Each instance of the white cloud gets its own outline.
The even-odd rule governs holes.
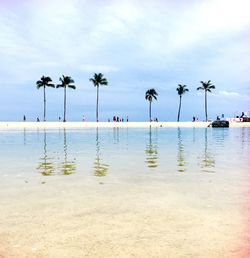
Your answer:
[[[220,97],[222,96],[230,99],[235,98],[233,99],[238,99],[242,101],[248,101],[250,100],[250,96],[246,94],[242,94],[237,92],[222,90],[224,91],[218,91],[220,92],[216,95],[219,97]],[[249,102],[248,105],[249,107]]]
[[[221,95],[227,97],[240,97],[240,94],[236,92],[227,91],[223,90],[225,91],[219,91],[219,95]]]
[[[82,70],[86,72],[90,72],[97,73],[101,72],[104,73],[116,72],[119,71],[119,68],[111,66],[105,65],[97,65],[85,64],[80,66],[80,70]]]
[[[249,40],[250,17],[248,13],[250,6],[249,0],[206,0],[202,1],[190,0],[167,1],[159,0],[122,0],[118,1],[106,0],[69,0],[65,1],[53,0],[29,0],[20,2],[15,5],[8,5],[7,1],[2,9],[0,4],[0,52],[1,60],[0,75],[6,92],[5,96],[11,96],[12,92],[5,87],[11,83],[11,90],[15,88],[21,89],[26,82],[44,74],[55,77],[63,73],[72,74],[75,80],[88,80],[86,73],[102,72],[109,73],[108,79],[115,85],[118,95],[120,88],[125,88],[129,92],[136,88],[136,95],[147,86],[162,89],[166,94],[179,83],[187,84],[191,91],[190,98],[196,98],[196,89],[199,85],[200,80],[212,80],[216,87],[215,96],[225,96],[229,103],[231,98],[239,98],[247,101],[247,96],[238,95],[237,89],[247,87],[247,80],[250,67],[249,58]]]

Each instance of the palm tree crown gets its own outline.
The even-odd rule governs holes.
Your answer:
[[[145,99],[151,102],[153,101],[153,99],[157,100],[158,93],[157,93],[155,89],[152,88],[152,89],[147,90],[145,94]]]
[[[76,86],[71,84],[75,82],[74,81],[70,76],[66,76],[62,75],[63,76],[59,78],[59,82],[60,80],[61,84],[59,84],[55,87],[58,88],[62,87],[64,88],[68,87],[69,88],[76,89]]]
[[[77,86],[73,85],[74,81],[70,76],[66,76],[62,75],[63,76],[59,78],[59,80],[61,83],[56,86],[56,88],[60,88],[60,87],[64,88],[64,117],[63,121],[66,122],[66,89],[67,87],[72,89],[76,89],[76,87]]]
[[[108,85],[108,82],[106,78],[105,79],[102,73],[94,73],[94,74],[93,78],[88,79],[93,83],[93,84],[96,88],[97,86],[97,92],[96,109],[96,120],[98,123],[99,119],[99,86],[102,85]]]
[[[180,116],[181,107],[182,95],[186,93],[184,92],[188,92],[189,90],[190,89],[186,88],[188,86],[179,84],[178,85],[177,89],[176,87],[177,92],[180,97],[179,107],[178,112],[177,122],[179,122]]]
[[[211,92],[212,89],[215,89],[215,87],[211,82],[211,80],[206,81],[208,82],[201,81],[200,83],[203,85],[199,87],[198,86],[197,90],[203,90],[205,93],[205,113],[206,121],[208,121],[207,108],[207,92]]]
[[[48,76],[42,76],[41,79],[36,82],[37,89],[40,89],[42,86],[44,90],[43,89],[44,95],[44,119],[42,120],[46,121],[46,96],[45,89],[46,87],[50,87],[54,88],[56,86],[50,82],[52,82],[52,79]]]
[[[94,73],[94,74],[93,78],[88,79],[93,83],[93,84],[96,88],[96,86],[99,87],[101,85],[108,85],[108,82],[106,78],[104,78],[102,73],[96,74],[98,73]]]
[[[178,88],[177,86],[176,90],[179,96],[181,96],[190,90],[187,88],[186,87],[188,86],[184,85],[178,84]]]
[[[49,82],[52,82],[52,79],[48,76],[42,76],[41,79],[36,82],[37,88],[38,89],[42,87],[53,87],[54,89],[55,85]]]
[[[158,94],[155,89],[152,88],[152,89],[147,90],[145,94],[145,99],[149,101],[149,119],[150,123],[152,121],[151,116],[151,104],[154,98],[156,101],[157,99]]]
[[[206,81],[208,82],[201,81],[199,82],[203,85],[199,87],[198,86],[197,90],[204,90],[206,92],[211,92],[211,89],[215,89],[215,87],[216,86],[212,85],[211,80]]]

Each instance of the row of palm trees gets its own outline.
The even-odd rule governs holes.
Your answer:
[[[198,86],[197,90],[203,90],[205,94],[205,115],[206,121],[208,121],[207,106],[207,94],[208,92],[212,92],[212,89],[215,89],[215,87],[211,82],[211,80],[206,81],[201,81],[199,82],[203,85],[199,87]],[[158,94],[154,88],[150,88],[152,89],[147,90],[145,94],[145,99],[149,101],[149,121],[152,121],[151,107],[153,99],[157,100],[157,98]],[[177,122],[179,122],[180,118],[181,107],[182,101],[182,97],[185,93],[189,91],[189,90],[186,85],[177,84],[179,85],[178,86],[176,89],[177,92],[179,96],[179,105],[177,118]]]
[[[46,87],[59,88],[64,88],[64,111],[63,122],[66,122],[66,103],[67,97],[66,99],[67,88],[76,89],[76,86],[74,85],[74,81],[70,76],[66,76],[62,75],[59,79],[60,83],[56,85],[53,84],[51,78],[47,76],[42,76],[41,79],[36,82],[37,89],[43,88],[44,102],[44,112],[43,121],[46,121]],[[95,73],[93,77],[89,79],[97,89],[96,108],[96,121],[99,122],[99,87],[102,85],[108,85],[108,81],[104,77],[102,73]],[[206,121],[208,121],[207,106],[207,93],[216,88],[211,82],[211,80],[206,81],[201,81],[202,86],[198,87],[197,90],[203,90],[205,94],[205,115]],[[150,88],[152,89],[147,90],[145,94],[145,99],[149,101],[149,121],[152,121],[152,103],[154,99],[157,100],[158,94],[154,88]],[[176,90],[179,96],[179,105],[177,118],[177,122],[179,122],[180,118],[182,100],[182,96],[190,90],[184,85],[178,84]]]
[[[46,76],[42,76],[41,79],[36,82],[37,89],[43,88],[44,102],[44,110],[43,121],[46,121],[46,87],[59,88],[64,88],[64,111],[63,122],[66,122],[66,96],[67,88],[74,89],[76,89],[76,86],[74,85],[74,81],[70,76],[66,76],[62,75],[63,76],[59,78],[60,84],[56,85],[52,83],[52,79],[50,77]],[[95,73],[93,77],[89,79],[97,89],[96,111],[96,120],[98,123],[99,119],[99,86],[102,85],[108,85],[108,82],[106,78],[105,79],[102,73],[97,74]]]

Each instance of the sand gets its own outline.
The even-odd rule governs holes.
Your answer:
[[[19,129],[28,128],[26,129],[45,128],[49,129],[58,128],[70,128],[74,129],[81,128],[94,128],[98,127],[103,128],[111,128],[115,127],[128,128],[140,128],[152,126],[153,127],[165,127],[163,128],[172,127],[191,127],[204,128],[209,126],[210,122],[153,122],[97,122],[64,122],[66,123],[60,122],[0,122],[0,129]],[[250,127],[250,122],[230,122],[230,127]]]
[[[81,179],[75,180],[54,177],[45,179],[29,180],[26,184],[22,177],[9,189],[8,178],[3,179],[2,187],[6,190],[0,203],[4,208],[0,215],[1,222],[0,235],[0,257],[9,258],[22,258],[49,257],[54,258],[91,257],[137,257],[149,258],[153,257],[166,258],[195,257],[234,258],[242,257],[241,242],[242,223],[240,214],[235,206],[241,195],[231,188],[232,195],[227,196],[221,195],[221,188],[217,182],[210,183],[205,180],[199,181],[199,187],[185,184],[185,180],[178,185],[167,183],[159,185],[117,183],[112,185],[103,179],[96,182],[87,182]],[[212,186],[213,191],[209,190]]]

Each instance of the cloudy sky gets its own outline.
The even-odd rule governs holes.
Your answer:
[[[193,116],[198,116],[200,120],[204,119],[204,95],[196,91],[201,81],[211,80],[216,87],[215,91],[209,95],[208,102],[209,117],[213,118],[224,113],[226,117],[237,115],[244,111],[250,111],[250,4],[249,0],[139,0],[0,0],[0,55],[1,59],[0,72],[1,81],[0,108],[0,120],[20,120],[25,113],[28,120],[35,120],[38,114],[42,118],[43,106],[43,91],[36,89],[35,83],[43,75],[50,76],[56,84],[62,74],[71,76],[75,81],[77,89],[68,91],[68,120],[76,121],[81,120],[83,113],[90,122],[95,119],[96,90],[88,80],[95,73],[102,72],[109,81],[109,85],[100,88],[100,120],[105,121],[114,114],[124,118],[128,115],[131,121],[142,121],[148,119],[148,104],[145,98],[145,91],[150,88],[155,88],[159,95],[157,101],[153,103],[153,115],[160,120],[176,121],[179,98],[176,91],[177,84],[186,84],[191,91],[184,96],[181,117],[183,121],[191,120]],[[47,120],[57,120],[63,113],[63,89],[48,89],[47,90]]]

